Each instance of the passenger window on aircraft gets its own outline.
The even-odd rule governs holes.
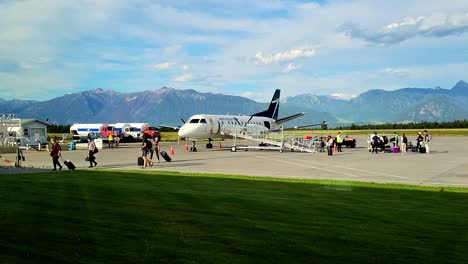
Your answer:
[[[198,123],[199,121],[199,119],[194,119],[190,120],[190,123]]]
[[[206,123],[206,120],[205,119],[201,119],[200,122],[201,123]]]

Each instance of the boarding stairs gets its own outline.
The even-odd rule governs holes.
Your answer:
[[[22,136],[18,135],[10,136],[12,129],[18,128],[22,126],[21,125],[20,119],[16,118],[16,114],[8,114],[0,113],[0,144],[1,146],[8,145],[12,145],[16,144],[16,140]]]
[[[234,138],[234,143],[231,150],[235,151],[238,149],[261,149],[278,150],[281,152],[285,150],[315,153],[319,146],[319,141],[308,140],[302,136],[291,134],[285,134],[283,130],[278,132],[274,132],[262,127],[258,126],[224,125],[221,129],[221,134],[230,136]],[[238,139],[245,139],[261,143],[257,146],[246,146],[238,143]]]

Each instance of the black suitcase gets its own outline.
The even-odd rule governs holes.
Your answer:
[[[421,147],[419,150],[420,153],[426,153],[426,148],[425,147]]]
[[[64,160],[64,164],[68,167],[69,170],[75,170],[76,168],[76,167],[71,161],[67,160],[65,162]]]
[[[161,151],[160,153],[163,158],[166,162],[170,162],[172,160],[170,156],[168,155],[166,151]]]
[[[138,157],[137,161],[137,165],[139,166],[143,166],[144,165],[144,161],[143,157]]]

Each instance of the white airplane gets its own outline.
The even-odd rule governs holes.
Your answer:
[[[236,125],[246,127],[247,129],[266,130],[264,131],[278,130],[281,128],[281,124],[304,115],[304,112],[283,118],[278,119],[278,115],[280,96],[280,90],[277,89],[274,94],[268,109],[264,111],[249,116],[241,115],[237,116],[231,115],[221,115],[199,114],[193,116],[179,128],[178,136],[193,141],[192,151],[196,151],[195,144],[195,139],[207,139],[210,141],[206,145],[207,148],[213,148],[212,142],[212,138],[223,138],[227,136],[222,134],[221,133],[223,126],[227,125],[231,126]]]

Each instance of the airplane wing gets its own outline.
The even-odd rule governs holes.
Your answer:
[[[318,126],[322,126],[322,127],[327,125],[328,124],[324,121],[325,122],[314,124],[308,124],[297,126],[286,128],[284,128],[284,130],[293,129],[299,129],[309,127]]]
[[[160,125],[157,127],[164,128],[168,128],[176,130],[179,130],[180,128],[181,127],[171,126],[164,125]]]
[[[182,127],[178,126],[177,127],[175,126],[160,125],[157,127],[164,128],[168,128],[176,130],[178,130]],[[182,121],[183,125],[184,124],[186,123],[184,119],[182,118],[179,119]]]
[[[306,128],[306,127],[321,126],[322,128],[323,129],[327,129],[327,122],[325,121],[321,122],[323,123],[311,124],[307,124],[298,126],[283,128],[283,130],[288,130]],[[273,130],[269,130],[272,132],[277,132],[282,130],[280,129],[277,129]]]
[[[302,112],[300,113],[286,117],[279,119],[274,122],[277,124],[281,124],[289,121],[302,116],[306,113],[304,112]]]

